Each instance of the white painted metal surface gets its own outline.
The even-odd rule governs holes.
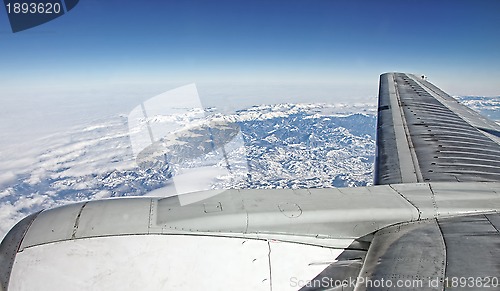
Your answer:
[[[9,290],[239,290],[243,288],[247,290],[272,290],[286,290],[296,290],[296,284],[311,279],[335,259],[343,250],[274,241],[185,235],[138,235],[127,236],[104,237],[65,241],[29,248],[18,254],[12,272]]]

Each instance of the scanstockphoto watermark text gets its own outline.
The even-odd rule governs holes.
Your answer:
[[[456,288],[457,287],[480,288],[496,288],[500,286],[499,277],[453,277],[422,279],[373,279],[362,277],[350,277],[346,279],[340,280],[324,277],[320,279],[306,280],[302,280],[296,277],[291,277],[289,282],[291,287],[296,287],[300,288],[304,287],[319,288],[352,287],[361,286],[368,288],[403,288],[416,289],[420,288],[424,289],[435,288],[439,288],[443,286]]]

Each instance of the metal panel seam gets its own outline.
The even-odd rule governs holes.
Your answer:
[[[387,185],[394,191],[397,193],[411,205],[417,210],[418,214],[418,218],[416,219],[417,221],[421,220],[421,215],[422,213],[420,209],[412,202],[400,192],[392,186],[392,184]]]
[[[436,202],[436,195],[433,189],[431,184],[430,183],[426,184],[428,185],[431,195],[431,198],[434,210],[434,217],[437,219],[439,216],[439,211],[438,206]]]
[[[269,275],[269,282],[270,290],[272,291],[272,268],[271,263],[272,265],[271,254],[271,249],[270,240],[267,240],[268,250],[268,257]]]
[[[496,231],[500,233],[499,229],[495,226],[495,223],[494,225],[486,214],[483,214],[483,215],[493,227]]]
[[[441,276],[442,281],[444,284],[444,280],[442,280],[446,277],[447,267],[447,248],[446,243],[442,229],[438,219],[436,217],[434,220],[438,228],[441,235],[442,242],[444,247],[443,253],[444,259],[443,266],[443,270]],[[445,290],[447,286],[443,286],[443,290]]]
[[[76,233],[78,229],[80,220],[80,218],[85,207],[88,203],[88,201],[84,203],[80,209],[80,210],[75,220],[75,224],[74,225],[72,234],[71,239],[75,239],[76,237]]]
[[[153,221],[152,221],[154,214],[154,210],[156,206],[155,199],[151,199],[150,202],[149,220],[148,227],[148,234],[151,234],[151,230]]]

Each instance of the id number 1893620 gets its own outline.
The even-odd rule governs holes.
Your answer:
[[[61,3],[29,3],[23,2],[25,3],[10,3],[6,4],[8,14],[52,14],[59,14],[61,11]]]

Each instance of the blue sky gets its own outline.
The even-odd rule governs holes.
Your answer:
[[[126,112],[135,106],[140,98],[146,99],[176,86],[196,82],[202,95],[216,95],[231,103],[231,96],[238,96],[246,105],[277,97],[276,101],[337,100],[370,98],[374,102],[378,89],[378,75],[389,70],[426,74],[432,82],[452,95],[500,95],[500,1],[491,0],[477,1],[383,1],[331,1],[323,0],[251,1],[159,0],[137,1],[111,0],[80,0],[79,4],[66,15],[38,27],[14,34],[10,30],[5,9],[0,9],[0,97],[4,127],[19,128],[33,127],[51,119],[52,125],[62,123],[77,123],[75,116],[90,118],[102,117],[104,111]],[[12,120],[20,112],[30,117],[30,121]]]
[[[79,5],[65,16],[31,30],[14,34],[10,34],[5,11],[1,12],[0,30],[0,77],[9,84],[23,83],[23,87],[57,83],[61,86],[80,86],[82,81],[87,87],[110,82],[124,83],[215,81],[266,81],[362,83],[376,83],[378,74],[391,70],[425,73],[459,94],[465,79],[479,84],[488,83],[488,88],[477,88],[477,94],[500,94],[500,36],[500,1],[490,1],[293,1],[109,1],[81,0]]]

